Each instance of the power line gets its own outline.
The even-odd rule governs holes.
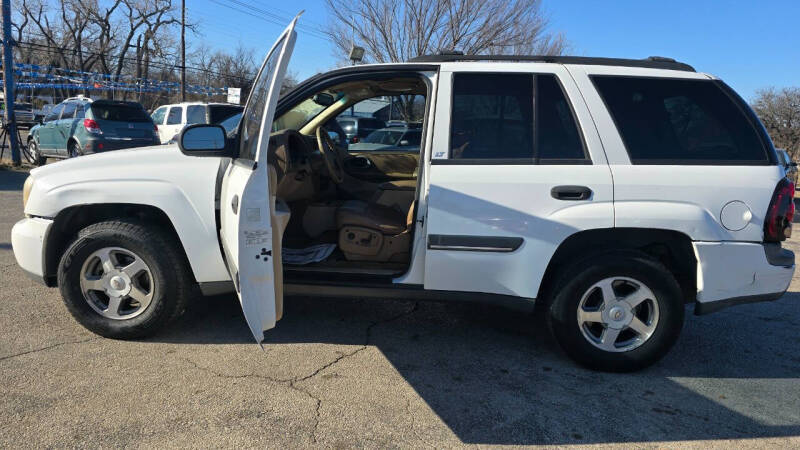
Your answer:
[[[251,11],[247,11],[240,8],[223,2],[218,0],[208,0],[213,3],[228,8],[246,15],[254,17],[279,26],[286,26],[287,22],[282,21],[282,19],[274,18],[272,14],[267,13],[260,9],[243,3],[244,7],[251,9]],[[302,27],[303,30],[313,37],[323,40],[328,41],[328,36],[320,32],[313,29],[309,29]],[[242,4],[234,0],[228,0],[237,4]]]
[[[77,49],[56,46],[49,44],[42,44],[24,41],[16,41],[17,45],[31,49],[38,48],[43,48],[49,51],[53,49],[71,53],[76,53]],[[220,76],[225,76],[251,82],[252,78],[229,74],[224,73],[208,69],[198,67],[186,66],[186,70],[192,70]],[[106,58],[131,62],[142,62],[134,58],[121,56],[120,54],[116,55],[87,51],[81,51],[85,56],[105,56]],[[157,68],[167,69],[171,71],[178,67],[178,63],[172,64],[155,61],[149,61],[148,64]]]

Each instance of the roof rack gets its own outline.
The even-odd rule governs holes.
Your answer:
[[[647,68],[687,71],[696,72],[692,66],[675,60],[671,58],[656,56],[640,59],[607,58],[599,57],[565,56],[531,55],[465,55],[461,52],[455,51],[448,51],[433,55],[424,55],[409,59],[408,62],[428,63],[437,62],[488,61],[511,62],[538,62],[564,64],[599,65]]]

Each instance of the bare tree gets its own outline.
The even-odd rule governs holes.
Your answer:
[[[326,0],[332,19],[325,32],[334,43],[339,57],[347,55],[353,42],[366,48],[365,60],[377,62],[400,62],[419,55],[435,53],[441,50],[458,50],[468,54],[534,54],[551,55],[564,53],[566,42],[562,34],[553,34],[548,31],[548,20],[541,8],[541,0],[355,0],[348,2]]]
[[[795,161],[800,157],[800,87],[788,87],[783,89],[769,88],[758,90],[756,96],[752,103],[753,108],[766,128],[776,147],[786,149]]]

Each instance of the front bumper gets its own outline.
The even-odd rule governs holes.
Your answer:
[[[11,241],[14,254],[17,262],[24,272],[32,278],[40,283],[45,284],[44,275],[44,254],[46,238],[51,228],[53,221],[49,219],[39,218],[26,218],[14,224],[11,234]]]
[[[780,254],[776,256],[774,247],[757,243],[731,242],[693,242],[697,262],[697,298],[695,314],[707,314],[733,305],[763,301],[775,300],[781,297],[789,287],[795,270],[794,253],[780,248]]]

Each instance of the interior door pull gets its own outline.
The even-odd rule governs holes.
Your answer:
[[[574,186],[566,185],[564,186],[556,186],[551,189],[551,196],[556,199],[561,200],[574,201],[590,199],[592,192],[590,188],[583,186]]]
[[[238,195],[234,195],[231,202],[231,206],[234,214],[238,214],[239,200],[239,199]]]

